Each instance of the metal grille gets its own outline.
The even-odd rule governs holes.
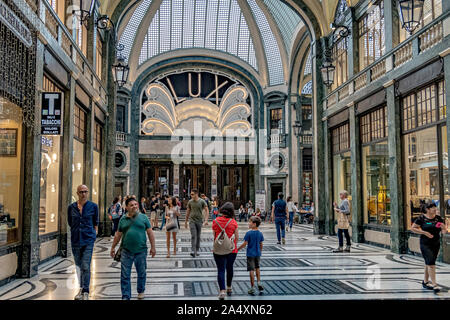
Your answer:
[[[35,74],[36,64],[36,33],[31,26],[24,18],[21,13],[10,0],[3,0],[27,27],[31,31],[32,44],[30,48],[26,47],[3,23],[0,23],[0,96],[5,97],[13,103],[21,107],[23,112],[23,123],[30,128],[34,128],[36,134],[40,134],[38,126],[35,126],[34,110],[35,106],[35,86],[36,78]]]
[[[341,294],[356,294],[360,292],[343,283],[339,280],[322,279],[320,280],[275,280],[263,281],[264,291],[264,295],[318,295]],[[218,286],[216,282],[206,282],[184,282],[185,295],[196,296],[205,296],[216,295],[218,291]],[[249,284],[248,281],[234,281],[232,285],[233,295],[246,295],[249,288]]]

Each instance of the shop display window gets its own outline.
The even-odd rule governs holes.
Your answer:
[[[22,133],[23,128],[22,121],[22,111],[20,107],[3,98],[0,98],[0,246],[20,241],[20,224],[21,200],[23,195],[21,191],[21,184],[23,172],[22,161],[22,142],[23,144]]]

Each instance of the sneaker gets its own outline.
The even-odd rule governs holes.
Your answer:
[[[85,292],[84,291],[82,300],[89,300],[89,293],[87,292]]]
[[[346,252],[350,252],[350,246],[346,246],[344,250]]]
[[[193,252],[192,252],[189,254],[193,257],[195,257],[195,253]]]
[[[143,291],[142,293],[138,293],[138,294],[137,298],[140,299],[140,300],[145,298],[145,294]]]
[[[223,291],[221,291],[218,296],[219,301],[220,300],[224,300],[225,298],[226,293]]]
[[[74,298],[74,300],[82,300],[83,296],[82,293],[82,289],[80,289],[78,293]]]
[[[260,284],[259,282],[257,286],[259,291],[263,291],[264,289],[264,288],[261,284],[261,282]]]
[[[433,286],[430,282],[426,282],[426,284],[423,280],[422,282],[422,286],[424,289],[433,290],[434,287]]]
[[[195,253],[196,258],[197,257],[201,255],[199,253]]]
[[[343,248],[341,247],[339,247],[331,252],[336,253],[342,253],[343,252]]]
[[[285,238],[282,238],[282,244],[285,245]]]
[[[279,241],[277,241],[277,244],[281,244],[281,242]]]
[[[255,294],[255,291],[253,287],[252,287],[248,290],[248,294],[253,295]]]
[[[436,293],[440,292],[442,288],[437,285],[433,287],[433,289],[434,293]]]

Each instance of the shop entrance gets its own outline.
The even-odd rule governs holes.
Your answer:
[[[172,179],[173,171],[172,164],[165,164],[163,163],[155,164],[148,162],[143,162],[140,167],[140,195],[145,197],[150,198],[158,192],[163,196],[172,194]]]
[[[229,201],[233,203],[237,210],[241,204],[245,204],[249,199],[249,166],[237,166],[233,165],[227,166],[220,166],[218,173],[218,196],[221,203]]]
[[[271,196],[270,209],[271,210],[272,203],[278,199],[278,194],[279,192],[283,192],[283,184],[281,183],[274,183],[270,185],[271,192]]]
[[[211,170],[210,166],[204,165],[187,165],[181,167],[180,174],[180,195],[182,200],[187,202],[190,198],[190,193],[192,189],[196,189],[199,191],[199,195],[203,193],[207,195],[208,198],[210,198],[211,186]]]

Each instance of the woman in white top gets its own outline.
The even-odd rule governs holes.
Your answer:
[[[287,206],[289,214],[289,228],[291,232],[292,230],[293,220],[295,211],[294,208],[294,203],[291,196],[290,195],[287,199]],[[288,229],[286,226],[286,231],[288,231]]]
[[[181,216],[179,208],[175,197],[173,197],[168,200],[168,204],[165,208],[165,212],[166,224],[165,226],[166,230],[167,258],[170,258],[170,233],[173,236],[174,248],[173,254],[176,255],[176,244],[177,240],[176,238],[178,230],[179,230],[178,225],[178,217]],[[167,226],[172,227],[167,231]]]

